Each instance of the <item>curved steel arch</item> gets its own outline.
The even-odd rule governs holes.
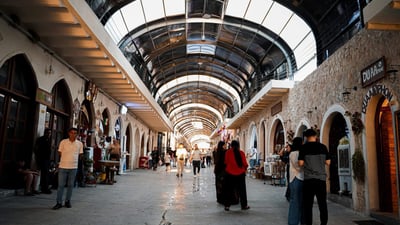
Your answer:
[[[264,79],[271,79],[278,66],[289,69],[284,71],[292,76],[297,66],[293,51],[280,36],[267,29],[263,22],[257,23],[250,22],[255,20],[244,15],[226,15],[226,10],[230,2],[241,4],[247,10],[254,1],[248,1],[244,4],[240,1],[198,0],[185,0],[185,16],[167,16],[164,8],[164,17],[154,21],[147,21],[142,25],[130,31],[126,38],[118,43],[121,49],[137,70],[139,75],[155,98],[159,89],[165,83],[188,74],[203,74],[224,79],[232,84],[240,97],[240,104],[248,102],[258,89],[257,82],[261,81],[266,83]],[[273,1],[286,7],[304,20],[311,29],[315,36],[316,56],[319,65],[327,58],[325,52],[333,53],[337,46],[343,43],[347,34],[351,34],[357,25],[357,21],[349,23],[357,10],[357,1],[317,0],[302,1],[277,0]],[[134,0],[86,0],[103,24],[118,10]],[[189,103],[189,98],[194,95],[195,91],[186,91],[187,97],[183,97],[183,93],[179,94],[182,103],[173,99],[174,94],[170,92],[163,106],[163,101],[159,101],[166,114],[170,113],[183,104]],[[200,54],[189,54],[186,50],[188,44],[199,44],[204,43],[206,47],[216,46],[215,55]],[[202,94],[197,100],[206,104],[212,104],[213,101],[205,102]],[[288,78],[279,74],[273,78],[283,79]],[[229,100],[225,96],[218,99],[227,99],[224,103]],[[182,92],[185,88],[176,89]],[[198,67],[198,63],[202,63],[202,67]],[[136,0],[142,3],[146,0]],[[210,93],[210,98],[216,93]],[[196,91],[202,92],[203,88]],[[191,115],[187,111],[185,115]]]
[[[218,104],[218,106],[214,105],[216,107],[220,108],[220,106],[225,106],[223,110],[225,111],[227,107],[232,107],[235,101],[235,97],[230,94],[229,92],[225,91],[219,86],[212,84],[204,82],[198,82],[194,81],[192,82],[188,82],[181,84],[175,86],[170,88],[165,92],[163,94],[159,99],[168,111],[172,111],[170,107],[175,108],[175,106],[171,106],[169,105],[174,104],[174,100],[178,100],[185,99],[185,95],[186,95],[194,100],[206,98],[210,97],[209,102],[211,103]]]

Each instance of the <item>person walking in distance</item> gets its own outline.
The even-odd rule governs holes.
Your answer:
[[[41,192],[47,194],[51,194],[51,190],[49,188],[49,172],[50,168],[51,146],[51,129],[47,128],[46,128],[43,135],[37,139],[35,151],[35,157],[38,168],[40,171],[40,186]]]
[[[195,178],[196,176],[196,175],[200,173],[201,155],[201,151],[199,149],[197,144],[195,144],[194,147],[193,151],[191,152],[189,161],[192,163],[193,169],[193,174]]]
[[[226,187],[224,184],[224,190],[225,194],[224,201],[225,211],[229,211],[230,206],[232,202],[232,196],[234,196],[234,191],[237,190],[239,194],[240,202],[242,210],[247,210],[251,208],[247,204],[246,181],[245,182],[246,173],[248,165],[245,154],[240,148],[239,141],[233,140],[231,144],[231,148],[225,152],[225,159],[224,161],[226,166],[225,168],[226,176],[225,174],[226,183]]]
[[[185,160],[187,156],[187,152],[185,148],[184,149],[183,144],[179,144],[179,146],[176,152],[177,160],[177,172],[176,176],[179,177],[179,176],[182,177],[183,175],[184,166]]]
[[[62,208],[62,202],[65,183],[67,184],[67,190],[64,207],[71,208],[71,201],[73,186],[75,178],[77,172],[78,162],[79,158],[82,157],[83,151],[83,144],[76,139],[78,134],[78,128],[70,128],[68,131],[68,138],[64,139],[60,142],[58,151],[60,155],[59,169],[58,176],[57,204],[52,208],[55,210]]]
[[[312,225],[312,212],[314,200],[314,196],[316,196],[320,214],[320,225],[326,225],[328,221],[327,196],[326,185],[326,178],[327,176],[325,167],[330,165],[331,159],[327,148],[324,144],[317,142],[317,134],[315,130],[311,129],[307,129],[304,133],[307,141],[301,148],[299,153],[298,162],[299,166],[303,167],[304,172],[303,195],[304,221],[306,225]]]

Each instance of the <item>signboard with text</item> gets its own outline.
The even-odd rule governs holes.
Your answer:
[[[381,58],[362,70],[361,73],[361,79],[362,87],[368,86],[378,80],[382,79],[385,75],[386,71],[386,67],[385,58],[383,57]]]

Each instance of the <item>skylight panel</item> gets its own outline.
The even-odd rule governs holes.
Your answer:
[[[305,22],[295,15],[291,18],[286,26],[282,32],[280,36],[283,38],[292,49],[295,49],[296,47],[299,43],[310,31],[310,29]]]
[[[162,0],[144,0],[140,1],[142,2],[147,22],[150,22],[164,17],[164,13],[163,4]]]
[[[245,14],[246,7],[243,7],[248,5],[250,0],[229,0],[227,7],[226,14],[235,17],[242,18]]]
[[[105,28],[112,38],[116,44],[119,42],[126,33],[126,29],[124,25],[123,24],[123,20],[121,14],[117,12],[109,19],[105,26]]]
[[[203,123],[200,121],[194,121],[192,122],[191,122],[193,127],[196,129],[203,129]]]
[[[239,102],[240,98],[239,95],[236,90],[227,83],[226,83],[221,80],[214,77],[203,75],[187,75],[189,76],[185,76],[177,78],[161,86],[158,91],[155,99],[158,101],[158,98],[163,95],[163,93],[170,89],[183,83],[189,82],[192,81],[201,81],[215,85],[219,86],[235,98],[233,99],[238,101],[239,106],[241,106],[240,101]]]
[[[185,104],[180,106],[176,108],[172,111],[170,113],[169,118],[172,119],[175,115],[176,114],[182,111],[183,111],[188,108],[201,108],[209,111],[213,113],[217,116],[220,121],[223,121],[223,117],[219,111],[212,107],[208,105],[200,103],[192,103],[188,104]]]
[[[296,59],[297,67],[300,68],[306,64],[311,58],[315,58],[316,51],[315,44],[315,40],[313,34],[314,33],[309,33],[309,34],[297,47],[294,51],[293,50]]]
[[[133,30],[139,26],[145,23],[144,17],[140,1],[133,1],[133,2],[127,5],[121,9],[121,10],[129,31]]]
[[[271,10],[267,16],[263,24],[263,25],[277,34],[280,34],[287,21],[293,13],[286,8],[280,5],[281,4],[274,3]]]
[[[217,48],[213,45],[199,44],[189,44],[185,47],[187,47],[187,54],[202,54],[215,55],[215,48]]]
[[[164,0],[166,15],[167,16],[181,15],[185,14],[185,1],[181,0]]]
[[[249,7],[247,12],[245,16],[246,19],[254,22],[260,24],[262,23],[265,16],[271,6],[272,2],[271,1],[259,0],[252,0]],[[264,10],[259,10],[262,9]]]

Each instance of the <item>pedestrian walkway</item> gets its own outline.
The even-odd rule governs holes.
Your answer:
[[[288,203],[284,197],[285,187],[274,186],[257,179],[247,177],[247,186],[248,200],[251,210],[242,211],[239,205],[231,206],[231,211],[224,211],[224,207],[216,202],[213,168],[202,168],[199,176],[193,177],[192,168],[186,168],[182,178],[175,177],[176,169],[172,168],[170,173],[165,172],[165,167],[159,167],[157,171],[141,169],[126,173],[116,177],[117,183],[113,185],[103,185],[99,184],[95,187],[75,188],[73,194],[71,203],[73,208],[62,208],[58,210],[51,209],[56,203],[56,191],[49,195],[43,194],[31,197],[19,196],[0,197],[0,224],[9,225],[125,225],[133,224],[138,225],[232,225],[287,225]],[[335,203],[328,202],[329,224],[338,225],[345,225],[358,224],[353,221],[367,221],[372,219],[358,214],[351,210]],[[317,205],[314,209],[314,224],[319,224]]]

